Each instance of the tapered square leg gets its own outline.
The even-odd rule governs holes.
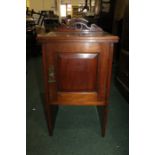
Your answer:
[[[53,133],[52,120],[52,114],[51,107],[49,105],[45,105],[45,114],[48,128],[49,134],[51,137]]]
[[[107,122],[108,108],[107,106],[97,106],[98,113],[101,126],[101,133],[102,137],[104,137],[106,132]]]
[[[48,128],[49,134],[51,137],[53,135],[53,131],[55,126],[56,117],[58,110],[58,106],[56,105],[45,105],[45,111]]]
[[[103,114],[102,118],[103,116],[102,120],[103,118],[102,123],[102,130],[101,128],[102,132],[102,137],[104,137],[106,132],[107,122],[108,109],[107,106],[103,106],[103,112],[102,116]]]

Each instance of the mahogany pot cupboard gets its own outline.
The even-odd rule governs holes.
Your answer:
[[[86,106],[86,105],[103,107],[102,110],[102,136],[106,135],[105,134],[105,130],[107,119],[107,113],[108,99],[110,91],[110,86],[112,66],[113,52],[113,47],[114,43],[118,42],[118,37],[109,34],[105,32],[94,33],[68,32],[50,32],[50,33],[38,35],[38,39],[42,45],[42,55],[44,76],[45,92],[45,96],[46,100],[45,104],[45,112],[50,136],[53,134],[54,122],[54,108],[60,105],[73,105],[77,106],[79,105]]]

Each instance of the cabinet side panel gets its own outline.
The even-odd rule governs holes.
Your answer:
[[[110,70],[109,65],[108,63],[110,58],[108,57],[110,56],[109,53],[110,52],[109,45],[105,44],[101,44],[100,47],[101,51],[99,56],[98,67],[98,85],[97,83],[98,87],[97,86],[98,94],[98,100],[105,100],[106,98],[107,91],[106,93],[107,87],[106,89],[107,85],[108,72],[111,72],[111,68]]]

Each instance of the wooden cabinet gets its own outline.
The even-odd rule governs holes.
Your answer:
[[[52,134],[53,129],[54,125],[52,122],[52,114],[53,110],[50,109],[55,107],[53,106],[64,105],[76,105],[105,106],[103,113],[102,134],[105,135],[106,115],[106,108],[108,104],[108,100],[110,89],[111,70],[112,66],[113,48],[113,44],[118,41],[118,37],[110,35],[104,32],[102,33],[90,35],[88,34],[74,33],[70,33],[52,32],[47,34],[42,35],[38,35],[38,40],[42,43],[43,65],[44,75],[45,91],[46,97],[45,110],[46,110],[49,133]]]

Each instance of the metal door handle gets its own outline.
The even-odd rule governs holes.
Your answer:
[[[55,77],[55,73],[53,64],[48,70],[48,83],[52,83],[56,82]]]

